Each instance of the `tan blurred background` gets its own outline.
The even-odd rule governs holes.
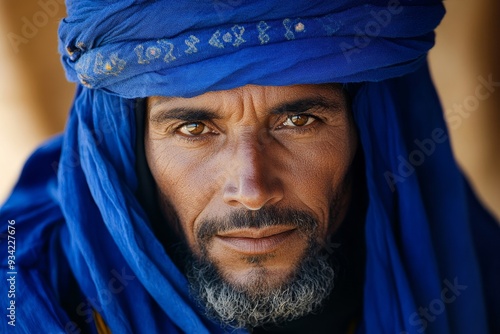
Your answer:
[[[0,204],[5,200],[14,184],[27,157],[41,142],[56,133],[62,131],[72,98],[74,86],[66,82],[57,51],[57,30],[59,20],[65,16],[65,8],[57,1],[41,1],[45,3],[53,3],[52,7],[42,8],[35,0],[11,1],[0,0]]]
[[[449,123],[453,148],[457,159],[483,202],[500,220],[500,151],[496,146],[500,141],[500,87],[493,88],[487,98],[477,99],[478,105],[471,104],[477,96],[477,87],[481,85],[480,76],[487,80],[490,75],[495,82],[500,82],[500,21],[496,18],[500,12],[500,0],[450,0],[445,2],[448,13],[437,31],[437,44],[430,54],[432,72]],[[40,2],[52,5],[43,7],[36,1],[1,1],[0,8],[0,203],[7,197],[18,176],[23,164],[30,152],[44,140],[63,129],[75,86],[66,82],[57,51],[57,32],[58,22],[66,13],[59,0],[45,0]],[[484,97],[486,91],[484,87],[479,89]]]

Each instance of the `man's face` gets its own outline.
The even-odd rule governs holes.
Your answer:
[[[265,293],[289,283],[315,245],[323,245],[328,237],[339,225],[344,217],[350,198],[350,167],[356,150],[357,142],[355,130],[345,97],[338,85],[302,85],[282,87],[268,87],[252,85],[225,91],[211,92],[191,98],[149,97],[145,139],[147,161],[157,185],[163,213],[196,258],[211,263],[223,280],[240,291]]]

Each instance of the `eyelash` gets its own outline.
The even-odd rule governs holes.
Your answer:
[[[285,122],[289,119],[289,117],[297,115],[298,114],[288,114],[285,119],[278,122],[280,126],[273,128],[276,129],[281,130],[283,129],[289,131],[293,131],[299,134],[304,134],[309,133],[316,130],[317,124],[322,120],[317,116],[309,114],[301,114],[301,115],[313,118],[315,120],[311,124],[301,127],[286,127],[282,125]],[[197,142],[209,139],[208,135],[213,135],[217,133],[210,133],[202,135],[194,136],[189,136],[178,133],[180,129],[184,126],[195,123],[199,123],[210,128],[211,127],[203,122],[192,121],[190,122],[186,122],[179,125],[174,129],[174,134],[178,134],[178,139],[184,140],[188,142]]]

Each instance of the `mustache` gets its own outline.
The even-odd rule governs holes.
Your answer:
[[[205,242],[220,233],[226,232],[237,229],[252,228],[261,228],[275,226],[287,226],[294,227],[307,236],[313,236],[319,222],[311,214],[305,211],[288,208],[266,207],[256,211],[244,210],[234,211],[224,217],[212,218],[204,220],[200,223],[200,227],[196,233],[198,240]]]

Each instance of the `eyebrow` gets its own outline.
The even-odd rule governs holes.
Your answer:
[[[180,120],[186,122],[204,121],[213,119],[217,119],[222,118],[212,110],[201,108],[179,107],[177,108],[167,109],[163,109],[156,112],[150,117],[150,121],[156,123],[160,124],[170,120]]]
[[[332,110],[335,112],[342,110],[342,104],[337,101],[330,100],[320,96],[317,97],[307,98],[281,104],[271,109],[271,113],[276,115],[296,113],[296,114],[303,113],[315,108],[319,108],[327,110]]]
[[[223,117],[214,111],[207,108],[175,107],[177,108],[163,109],[153,113],[149,121],[160,124],[170,120],[178,120],[186,122],[205,121],[215,119],[220,119]],[[342,104],[340,102],[324,98],[324,97],[319,96],[315,97],[306,98],[280,104],[274,107],[270,110],[270,114],[277,115],[296,113],[297,114],[306,112],[312,109],[317,108],[328,110],[335,112],[342,110]],[[153,104],[152,109],[156,106],[161,104],[161,102],[157,102]]]

